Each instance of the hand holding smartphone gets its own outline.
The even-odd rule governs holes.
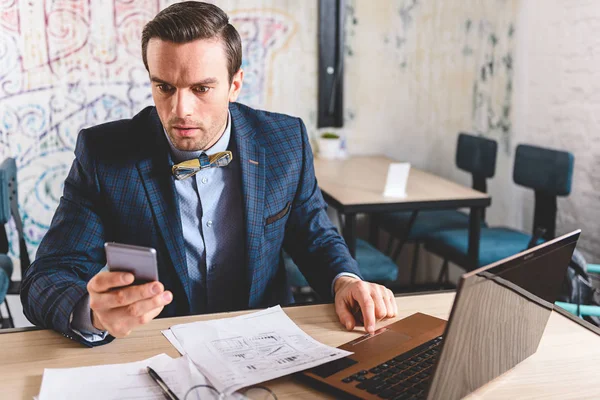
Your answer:
[[[104,243],[109,271],[102,271],[95,275],[88,283],[87,287],[91,312],[90,316],[94,327],[102,331],[107,331],[115,337],[126,337],[134,328],[147,323],[159,315],[163,308],[173,300],[173,294],[164,288],[163,284],[158,281],[158,271],[155,250],[151,248],[114,243]]]

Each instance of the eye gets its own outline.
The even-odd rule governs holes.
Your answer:
[[[201,93],[205,93],[209,91],[210,89],[210,87],[205,86],[202,86],[194,88],[195,91]]]
[[[165,93],[169,93],[173,91],[173,89],[170,85],[164,84],[158,84],[157,87],[161,92]]]

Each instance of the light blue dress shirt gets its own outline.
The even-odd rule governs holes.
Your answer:
[[[220,139],[210,149],[203,151],[182,151],[175,148],[170,142],[172,159],[176,163],[197,158],[204,152],[209,156],[230,149],[233,153],[233,161],[226,167],[203,169],[192,177],[182,180],[174,180],[180,211],[188,272],[191,286],[190,312],[194,314],[215,312],[247,308],[249,287],[247,283],[247,275],[245,251],[245,224],[239,156],[231,139],[230,115],[226,127]]]

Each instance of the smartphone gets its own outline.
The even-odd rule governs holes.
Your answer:
[[[129,272],[133,274],[135,278],[133,284],[141,284],[154,281],[158,281],[158,271],[156,254],[156,250],[153,248],[124,244],[112,242],[108,242],[104,244],[109,272]]]

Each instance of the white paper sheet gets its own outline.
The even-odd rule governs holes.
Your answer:
[[[386,182],[383,195],[386,197],[396,197],[401,198],[406,197],[406,189],[410,168],[410,163],[391,163],[389,166]]]
[[[185,351],[179,342],[175,337],[173,333],[170,329],[169,329],[161,331],[161,332],[165,337],[176,349],[182,356],[186,355]]]
[[[174,337],[173,345],[182,349],[219,391],[229,394],[239,389],[306,369],[353,354],[353,353],[327,346],[315,340],[305,333],[277,306],[258,312],[237,317],[171,326]]]
[[[45,369],[39,396],[39,400],[56,399],[84,399],[88,400],[127,399],[150,399],[163,400],[164,396],[156,383],[151,379],[146,370],[147,365],[152,367],[161,377],[173,392],[182,400],[190,388],[196,385],[210,385],[209,381],[199,372],[188,357],[173,359],[164,353],[159,355],[139,362],[64,369]],[[203,388],[202,398],[208,398],[219,399],[218,393]],[[225,398],[232,399],[244,399],[245,397],[238,394],[234,394]],[[194,397],[190,395],[188,399]]]

